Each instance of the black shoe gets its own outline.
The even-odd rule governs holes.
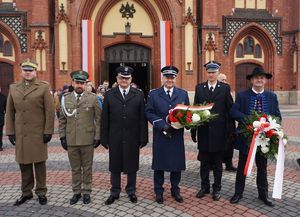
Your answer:
[[[220,191],[213,191],[212,196],[212,197],[214,201],[219,201],[221,196],[220,193]]]
[[[236,194],[235,193],[231,199],[230,198],[230,203],[235,204],[239,203],[239,200],[242,199],[242,195]]]
[[[300,166],[300,158],[296,160],[298,164],[299,168]]]
[[[205,196],[205,194],[206,194],[210,193],[209,189],[200,189],[196,196],[197,198],[201,198]]]
[[[110,204],[114,203],[115,200],[119,199],[119,196],[114,196],[110,195],[108,199],[105,201],[105,205],[112,205]]]
[[[263,197],[259,196],[258,199],[264,202],[264,204],[268,206],[273,207],[274,205],[271,200],[267,197]]]
[[[156,195],[155,201],[159,204],[163,204],[164,201],[163,196],[164,195]]]
[[[137,198],[135,194],[131,194],[127,196],[129,197],[129,198],[132,203],[137,203]]]
[[[175,201],[179,203],[183,203],[183,199],[179,193],[177,194],[172,194],[172,196],[175,200]]]
[[[47,197],[44,195],[40,195],[42,196],[38,196],[38,200],[41,206],[42,205],[46,205],[47,203]]]
[[[0,147],[0,151],[3,151],[3,149],[4,148]]]
[[[89,204],[91,201],[90,195],[88,194],[83,194],[83,203],[85,204]]]
[[[81,194],[74,194],[72,198],[70,200],[70,205],[76,204],[81,197]]]
[[[18,206],[26,202],[26,201],[31,199],[32,198],[33,198],[32,194],[31,196],[22,196],[18,199],[16,201],[14,204],[14,206]]]
[[[227,167],[226,165],[226,171],[232,172],[236,172],[237,170],[237,168],[232,165],[228,165]]]

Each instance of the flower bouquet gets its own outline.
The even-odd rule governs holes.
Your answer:
[[[287,136],[283,132],[281,125],[279,123],[279,118],[264,114],[254,112],[246,118],[243,132],[246,137],[251,141],[248,155],[244,171],[244,176],[250,176],[255,159],[255,156],[257,152],[267,158],[277,160],[276,167],[274,183],[273,192],[273,198],[281,199],[283,179],[284,165],[284,160],[285,156],[284,151],[284,147],[287,143]]]
[[[216,114],[212,114],[209,110],[213,107],[213,103],[209,104],[196,106],[189,106],[181,104],[176,105],[176,107],[170,110],[169,113],[168,117],[168,121],[171,125],[173,128],[178,129],[185,127],[189,128],[198,126],[204,124],[204,123],[209,121],[217,116]]]

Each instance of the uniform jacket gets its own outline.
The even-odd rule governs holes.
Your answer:
[[[147,123],[144,112],[145,108],[144,94],[141,90],[131,87],[130,87],[129,91],[124,100],[118,86],[109,90],[105,93],[101,124],[102,128],[101,133],[101,140],[102,144],[108,144],[109,148],[109,170],[112,172],[119,172],[130,173],[138,171],[139,167],[139,154],[140,144],[148,142],[148,130]]]
[[[84,92],[78,104],[74,92],[64,94],[64,107],[68,113],[72,113],[76,109],[75,115],[68,117],[64,112],[62,107],[61,112],[59,119],[59,132],[60,138],[66,137],[68,147],[69,146],[79,146],[92,145],[94,142],[94,140],[100,140],[100,132],[101,110],[97,98],[96,94]]]
[[[47,144],[43,144],[43,134],[53,134],[54,128],[54,107],[52,95],[50,93],[49,85],[45,82],[35,79],[31,85],[31,86],[24,90],[22,82],[11,84],[7,101],[6,114],[6,135],[16,135],[16,145],[15,149],[16,155],[16,161],[21,164],[27,164],[35,162],[41,162],[46,160],[48,156],[47,153]]]
[[[211,95],[209,89],[208,82],[206,82],[196,85],[195,92],[194,104],[213,103],[214,105],[210,112],[218,115],[216,118],[203,125],[202,125],[197,128],[198,138],[198,148],[200,152],[220,152],[225,150],[226,148],[227,135],[230,130],[230,126],[229,113],[232,106],[233,100],[230,91],[230,86],[227,84],[218,81],[214,90]]]
[[[6,96],[4,95],[0,92],[0,126],[3,126],[4,124],[4,120],[6,105]]]
[[[241,131],[241,127],[245,118],[252,113],[249,109],[250,97],[255,95],[255,93],[250,89],[244,91],[237,94],[236,100],[231,109],[230,113],[232,118],[234,118],[239,123],[237,129],[237,136],[235,144],[235,148],[239,150],[242,154],[248,154],[249,145],[250,145],[246,138],[242,135]],[[263,103],[267,111],[263,111],[265,113],[279,117],[281,120],[281,115],[276,94],[270,91],[265,90],[263,93],[265,99],[266,99]]]
[[[173,108],[178,104],[182,104],[189,105],[189,100],[188,95],[186,91],[175,86],[170,100],[163,87],[157,89],[153,90],[149,93],[148,99],[146,107],[146,116],[149,121],[153,126],[153,154],[152,169],[155,170],[174,171],[178,171],[185,170],[186,167],[185,162],[185,156],[184,141],[183,137],[184,129],[176,130],[176,133],[170,138],[166,136],[162,133],[164,126],[168,124],[166,120],[167,115],[169,114],[169,110]]]

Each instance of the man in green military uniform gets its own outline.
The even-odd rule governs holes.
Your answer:
[[[47,192],[46,181],[46,166],[45,162],[48,157],[47,148],[47,144],[51,139],[54,129],[54,108],[53,99],[50,93],[50,88],[48,83],[43,81],[39,81],[36,77],[37,64],[28,59],[21,64],[21,74],[22,80],[19,82],[11,84],[7,101],[6,114],[6,133],[9,137],[9,141],[15,146],[16,160],[19,164],[21,172],[22,185],[21,183],[22,196],[16,201],[14,205],[20,205],[33,197],[32,190],[34,187],[34,183],[36,182],[35,192],[38,197],[39,202],[42,206],[47,203],[46,192]]]
[[[101,110],[97,99],[97,95],[93,93],[85,91],[85,85],[88,78],[88,73],[84,71],[73,71],[71,74],[72,80],[72,84],[74,88],[73,92],[64,94],[61,100],[61,111],[59,121],[59,133],[62,147],[68,151],[68,155],[72,171],[72,189],[74,194],[70,201],[70,205],[77,203],[83,193],[83,203],[87,204],[91,202],[90,196],[92,184],[92,168],[94,149],[100,145],[100,130]]]

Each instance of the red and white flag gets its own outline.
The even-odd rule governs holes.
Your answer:
[[[165,66],[170,65],[171,60],[170,55],[171,51],[170,45],[171,47],[171,34],[170,36],[171,29],[171,25],[170,21],[160,21],[160,39],[161,57],[161,68],[163,68]]]
[[[93,78],[92,58],[92,21],[90,20],[82,20],[82,70],[87,71],[89,74],[89,80],[92,80]]]

